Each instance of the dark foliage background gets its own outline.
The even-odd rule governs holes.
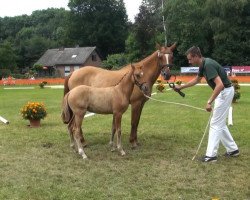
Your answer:
[[[164,9],[162,10],[161,0],[143,0],[142,4],[134,22],[129,22],[123,0],[69,0],[69,5],[70,11],[63,9],[51,9],[35,11],[30,16],[24,15],[20,16],[0,18],[0,77],[13,73],[23,73],[26,69],[31,67],[47,49],[52,48],[82,46],[96,46],[100,51],[106,60],[103,66],[109,69],[116,68],[130,62],[133,62],[141,59],[154,51],[156,43],[164,44],[166,41],[169,45],[177,41],[177,50],[174,52],[175,56],[175,69],[179,69],[180,66],[188,66],[184,55],[186,50],[193,45],[197,45],[202,49],[204,56],[212,57],[223,65],[250,65],[250,2],[247,0],[188,0],[184,1],[180,0],[169,0],[164,2]],[[167,41],[164,40],[165,35],[162,22],[162,14],[165,18],[165,24],[167,28]]]

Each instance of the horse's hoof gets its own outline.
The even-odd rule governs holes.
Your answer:
[[[132,143],[131,149],[132,147],[133,151],[135,148],[136,150],[138,146],[137,143]]]

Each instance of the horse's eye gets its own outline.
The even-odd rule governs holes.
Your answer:
[[[137,74],[136,73],[136,78],[141,78],[142,74],[141,76],[141,73]]]

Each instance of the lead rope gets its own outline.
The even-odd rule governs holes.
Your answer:
[[[149,99],[160,102],[165,103],[179,105],[192,108],[199,110],[205,111],[207,110],[198,107],[192,106],[185,104],[178,103],[174,102],[167,101],[163,101],[155,99],[144,94],[144,96],[148,98]],[[205,129],[202,137],[197,149],[195,154],[192,159],[192,161],[194,160],[198,153],[200,148],[205,136],[209,125],[211,120],[212,115],[212,111],[211,113]]]
[[[160,102],[165,103],[179,105],[192,108],[199,110],[206,111],[206,110],[201,108],[189,105],[185,104],[177,103],[176,102],[164,101],[156,99],[155,99],[144,94],[144,96],[148,98],[149,99]]]

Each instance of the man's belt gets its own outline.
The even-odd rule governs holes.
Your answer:
[[[232,83],[226,85],[224,85],[224,88],[228,88],[232,86]]]

